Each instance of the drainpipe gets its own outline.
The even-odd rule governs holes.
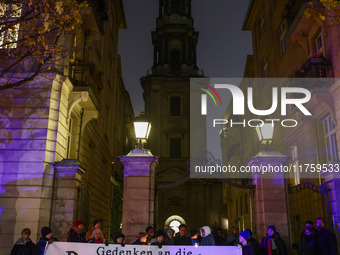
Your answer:
[[[77,159],[79,162],[80,150],[81,140],[82,128],[83,116],[84,112],[84,108],[82,108],[80,112],[80,122],[79,135],[78,140],[79,138],[78,144],[78,148]]]
[[[49,226],[53,227],[52,226],[52,221],[53,211],[54,201],[55,191],[56,175],[56,171],[53,165],[53,174],[52,187],[51,202],[50,209]]]
[[[320,164],[320,155],[318,139],[317,122],[315,116],[313,112],[312,116],[313,118],[314,130],[315,140],[317,159],[317,164]],[[319,173],[319,185],[321,185],[321,173]]]

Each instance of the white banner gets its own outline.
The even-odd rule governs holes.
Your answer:
[[[214,255],[218,254],[229,255],[242,255],[242,249],[235,246],[175,246],[177,245],[169,246],[164,246],[160,249],[158,246],[146,245],[126,245],[123,247],[120,245],[115,245],[111,244],[107,246],[104,244],[73,243],[66,242],[54,242],[46,247],[44,255]]]

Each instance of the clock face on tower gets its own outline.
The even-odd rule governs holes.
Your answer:
[[[181,24],[182,22],[182,17],[178,14],[173,14],[169,16],[169,23],[172,24]]]

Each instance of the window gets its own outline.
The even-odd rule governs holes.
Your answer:
[[[264,78],[268,78],[268,59],[266,55],[263,59],[262,63],[263,71],[263,76]]]
[[[180,73],[181,71],[180,51],[181,50],[176,49],[172,49],[170,53],[170,72],[173,73]]]
[[[299,169],[298,154],[297,146],[293,146],[289,149],[291,149],[291,156],[292,160],[291,164],[295,167],[296,171],[294,171],[294,179],[295,185],[301,184],[300,183],[300,172],[297,170]]]
[[[180,5],[179,0],[172,0],[171,5],[171,13],[179,13],[180,9]]]
[[[288,21],[284,20],[281,25],[279,30],[280,44],[280,51],[282,56],[286,50],[287,46],[287,40],[286,36],[287,32],[287,22]]]
[[[170,97],[170,116],[181,116],[181,98],[177,96],[175,97]]]
[[[181,156],[181,139],[179,138],[170,138],[170,158],[180,158]]]
[[[315,41],[316,45],[316,48],[317,52],[323,53],[324,52],[324,48],[323,41],[321,33],[316,37]]]
[[[330,115],[324,119],[323,122],[325,138],[326,147],[327,159],[329,161],[338,160],[338,152],[336,135],[335,130],[335,126],[333,121],[331,115]]]
[[[0,48],[16,48],[19,34],[19,31],[20,23],[15,21],[21,16],[21,6],[16,4],[10,4],[0,3],[0,16],[3,17],[2,22],[5,23],[13,22],[14,24],[2,32],[0,36]]]
[[[263,12],[260,17],[259,21],[259,25],[260,35],[262,35],[264,33],[265,29],[265,19],[264,12]]]

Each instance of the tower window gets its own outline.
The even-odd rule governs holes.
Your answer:
[[[170,116],[181,116],[181,98],[177,96],[175,97],[170,97]]]
[[[179,138],[170,138],[170,158],[180,158],[181,156],[181,139]]]
[[[180,53],[180,50],[176,49],[172,49],[170,55],[170,72],[173,73],[179,73],[181,70]]]
[[[180,1],[178,0],[172,0],[171,5],[171,13],[179,13],[180,9]]]

